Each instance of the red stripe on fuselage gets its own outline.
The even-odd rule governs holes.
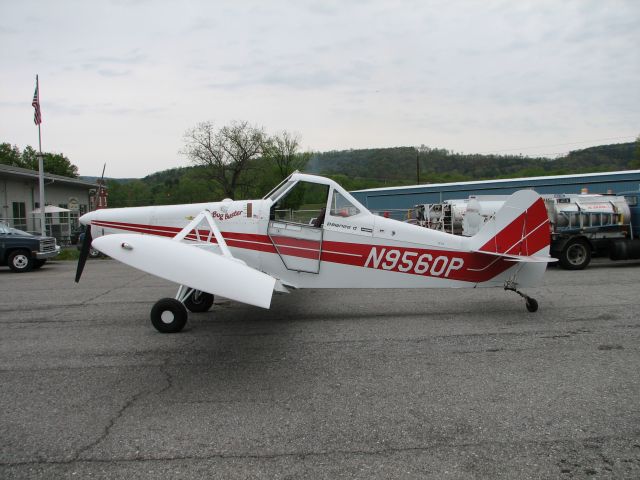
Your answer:
[[[491,255],[473,252],[461,252],[408,247],[376,245],[357,243],[326,241],[321,242],[279,236],[274,238],[274,244],[267,235],[232,232],[221,232],[228,246],[277,254],[317,260],[319,256],[321,261],[359,267],[373,268],[402,273],[478,283],[487,281],[515,265],[509,262]],[[170,237],[174,236],[182,229],[175,227],[146,225],[96,220],[91,225],[133,232]],[[218,242],[209,230],[199,229],[200,241]],[[376,266],[374,262],[366,263],[375,248],[375,255],[383,258]],[[199,241],[194,230],[185,237],[188,240]],[[456,267],[461,260],[460,268],[449,268],[450,265]],[[420,267],[416,268],[419,259]]]

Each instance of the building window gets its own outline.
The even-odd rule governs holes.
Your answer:
[[[87,207],[89,207],[85,204],[80,204],[79,207],[79,215],[81,216],[87,213]]]
[[[69,222],[69,213],[71,212],[60,212],[59,215],[59,223],[64,224],[70,223]],[[58,206],[61,208],[68,209],[67,204],[59,204]]]
[[[14,227],[19,229],[26,230],[27,228],[27,223],[25,202],[13,202],[13,223]]]

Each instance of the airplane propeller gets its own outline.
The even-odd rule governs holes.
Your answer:
[[[80,255],[78,261],[75,279],[75,283],[79,283],[80,278],[84,269],[85,265],[91,249],[92,238],[91,229],[91,224],[89,223],[86,227],[82,246],[80,251]],[[106,168],[106,162],[103,166],[103,171],[99,183],[98,197],[100,197],[104,183],[104,176]]]
[[[91,225],[87,225],[81,248],[76,271],[75,282],[78,283],[84,269],[85,264],[90,252],[92,240],[91,229]]]

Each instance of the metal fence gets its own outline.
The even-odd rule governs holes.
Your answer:
[[[276,215],[276,219],[307,224],[321,213],[321,209],[305,210],[282,209],[275,211]],[[371,213],[376,215],[401,221],[405,221],[413,219],[415,218],[414,209],[395,209],[371,210]]]
[[[406,221],[411,220],[415,218],[414,209],[390,209],[370,210],[373,214],[387,218],[389,218],[400,221]]]

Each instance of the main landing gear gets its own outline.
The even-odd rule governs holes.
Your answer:
[[[163,298],[157,301],[152,308],[150,315],[153,326],[161,333],[176,333],[181,331],[184,327],[188,318],[188,311],[194,312],[205,312],[209,310],[213,304],[214,300],[214,296],[208,293],[182,286],[180,286],[175,298]]]
[[[507,281],[504,286],[504,290],[511,291],[516,293],[525,299],[526,309],[530,312],[536,312],[538,309],[538,302],[533,298],[523,293],[517,289],[517,284],[512,281]]]

